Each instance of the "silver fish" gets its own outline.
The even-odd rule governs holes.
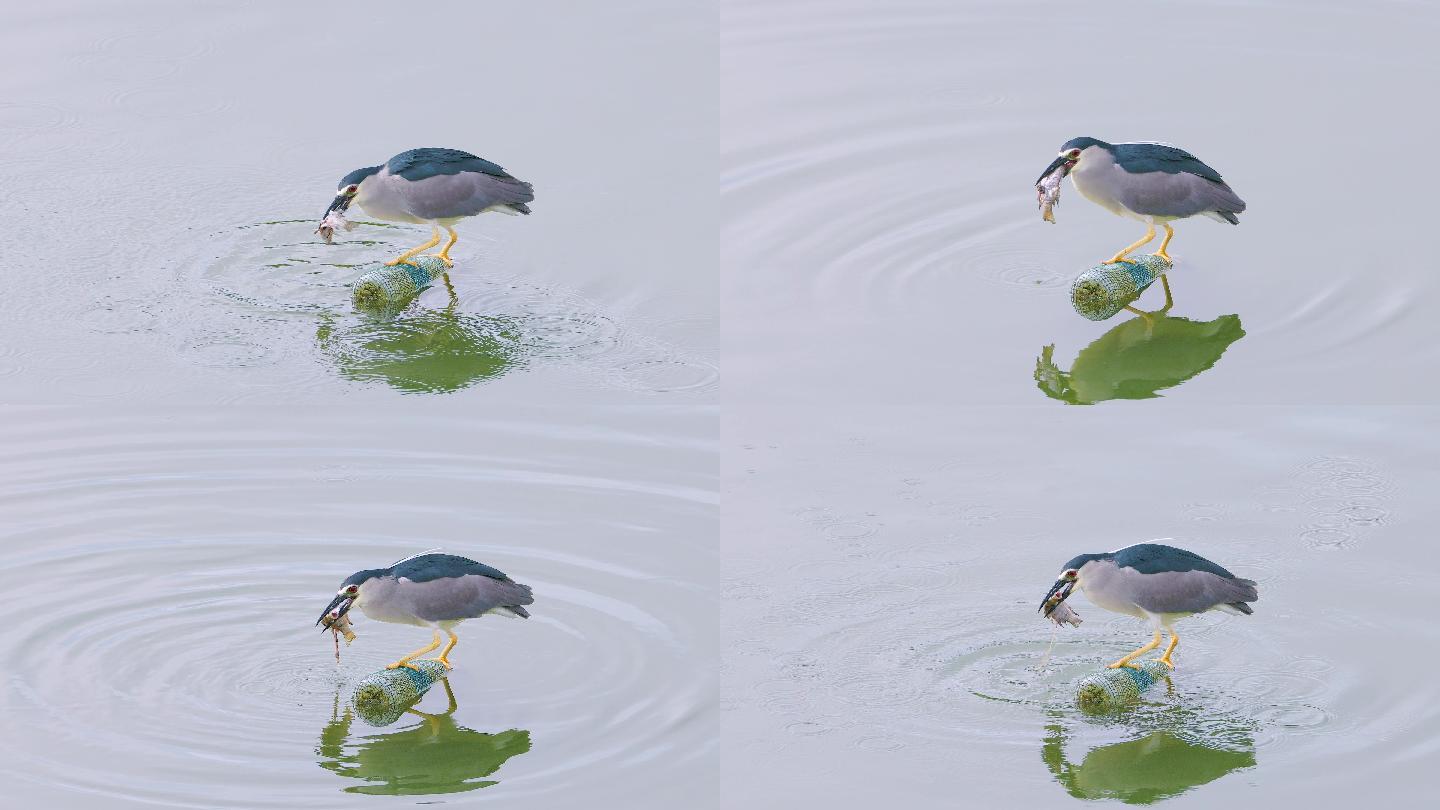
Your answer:
[[[351,622],[348,614],[338,614],[334,611],[322,618],[322,623],[326,629],[331,630],[335,643],[335,656],[338,663],[340,659],[340,647],[339,643],[340,637],[344,636],[347,646],[355,639],[356,635],[353,631]]]
[[[1062,626],[1067,623],[1073,626],[1079,626],[1082,621],[1078,613],[1062,602],[1055,605],[1051,610],[1047,617],[1057,625]]]
[[[333,234],[338,229],[342,229],[347,232],[354,229],[355,225],[347,220],[340,210],[328,212],[317,228],[315,232],[321,236],[327,244],[333,244]]]
[[[1060,170],[1055,170],[1040,180],[1036,185],[1038,203],[1044,220],[1051,223],[1055,222],[1053,208],[1058,205],[1061,185],[1064,178],[1064,172]]]

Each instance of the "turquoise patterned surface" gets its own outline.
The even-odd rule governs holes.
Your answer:
[[[1076,703],[1083,711],[1105,711],[1120,708],[1135,701],[1149,687],[1168,676],[1171,669],[1157,659],[1149,659],[1133,663],[1133,667],[1106,669],[1083,678],[1077,686]]]
[[[371,726],[385,726],[394,722],[433,686],[446,678],[448,670],[440,661],[429,659],[418,659],[410,662],[416,668],[404,667],[377,671],[363,678],[356,686],[352,694],[352,703],[358,716]]]
[[[1158,278],[1173,266],[1161,257],[1151,254],[1146,254],[1120,262],[1103,264],[1083,271],[1071,285],[1071,301],[1077,313],[1090,320],[1106,320],[1134,301]]]
[[[398,265],[381,265],[365,273],[353,284],[352,299],[355,306],[362,309],[384,309],[406,301],[447,272],[449,268],[442,260],[430,255],[420,255]]]

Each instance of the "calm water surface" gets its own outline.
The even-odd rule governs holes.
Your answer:
[[[551,1],[498,9],[463,3],[428,4],[423,13],[391,4],[53,3],[6,9],[0,87],[0,261],[8,290],[0,299],[0,586],[13,608],[0,636],[7,661],[0,748],[7,806],[311,808],[488,803],[541,807],[674,807],[711,792],[716,731],[716,367],[714,98],[686,101],[689,87],[714,87],[714,21],[708,9],[642,0],[589,10]],[[336,664],[330,638],[312,624],[344,575],[434,547],[478,558],[536,589],[530,622],[489,620],[462,626],[451,702],[439,688],[395,726],[369,728],[343,706],[353,681],[427,640],[421,630],[357,619],[358,638]],[[346,285],[369,263],[425,240],[425,229],[364,224],[327,247],[311,232],[343,173],[415,146],[457,146],[496,160],[538,189],[533,217],[484,217],[463,223],[453,276],[389,319],[353,313]]]
[[[1414,186],[1436,124],[1423,99],[1440,72],[1432,55],[1440,14],[1427,4],[1203,3],[816,2],[727,4],[722,69],[726,399],[723,763],[727,807],[777,806],[776,796],[832,807],[1066,807],[1091,799],[1197,807],[1336,806],[1425,796],[1440,745],[1429,578],[1440,562],[1430,535],[1436,519],[1435,281],[1422,236],[1431,228]],[[1220,169],[1251,206],[1238,228],[1203,220],[1177,224],[1174,308],[1163,322],[1085,322],[1065,297],[1071,278],[1139,236],[1141,229],[1086,202],[1067,183],[1054,226],[1040,220],[1031,183],[1068,137],[1177,141]],[[1072,599],[1085,624],[1056,631],[1035,613],[1059,566],[1071,556],[1165,536],[1261,583],[1254,617],[1207,616],[1182,623],[1175,678],[1134,712],[1102,721],[1071,708],[1072,681],[1148,639],[1142,624]]]

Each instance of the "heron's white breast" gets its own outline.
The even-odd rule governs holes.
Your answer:
[[[428,222],[409,214],[400,184],[407,182],[401,178],[390,176],[387,167],[363,181],[354,201],[365,211],[368,216],[381,220],[424,224]]]
[[[430,623],[415,617],[408,609],[408,600],[398,593],[399,582],[382,576],[366,581],[363,585],[354,605],[369,618],[377,621],[429,627]]]
[[[1119,202],[1118,186],[1124,181],[1125,170],[1116,163],[1108,151],[1098,146],[1091,146],[1084,149],[1075,167],[1069,174],[1072,184],[1081,195],[1116,215],[1148,221],[1148,218],[1131,211]]]
[[[1147,618],[1147,613],[1122,595],[1126,590],[1120,570],[1112,564],[1091,561],[1081,568],[1078,580],[1080,587],[1090,601],[1098,607],[1109,611],[1141,618]]]

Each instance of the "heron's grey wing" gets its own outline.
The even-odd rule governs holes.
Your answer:
[[[530,213],[526,203],[535,199],[531,184],[506,176],[502,177],[478,172],[468,172],[459,174],[442,174],[408,183],[405,195],[407,211],[420,219],[441,219],[475,215],[494,206],[504,206],[520,213]]]
[[[458,577],[468,574],[475,574],[500,579],[508,579],[507,575],[495,568],[458,555],[428,552],[407,558],[393,565],[388,571],[395,577],[403,577],[419,583],[439,578]]]
[[[1147,142],[1113,144],[1113,154],[1115,161],[1127,171],[1133,173],[1163,172],[1168,173],[1190,173],[1220,183],[1224,182],[1222,176],[1215,170],[1184,149],[1167,144]]]
[[[1138,606],[1151,613],[1198,613],[1224,605],[1258,600],[1258,591],[1253,581],[1231,577],[1226,577],[1203,570],[1142,574],[1134,569],[1121,568],[1120,571],[1125,580],[1129,598]]]
[[[416,583],[401,579],[400,583],[409,593],[410,606],[416,616],[427,621],[445,621],[479,617],[496,608],[508,608],[520,616],[529,616],[522,606],[534,603],[530,587],[508,580],[472,574],[460,577]]]
[[[1126,182],[1117,186],[1119,201],[1127,208],[1138,213],[1160,216],[1186,217],[1211,211],[1219,213],[1242,213],[1247,206],[1226,184],[1188,173],[1151,172],[1129,175]]]
[[[388,160],[386,166],[390,174],[403,177],[407,180],[416,181],[438,175],[450,175],[466,172],[478,172],[501,177],[510,177],[508,173],[497,164],[461,150],[442,148],[418,148],[399,153]]]
[[[1168,571],[1179,571],[1202,570],[1228,577],[1234,577],[1232,573],[1218,564],[1188,550],[1160,543],[1138,543],[1118,550],[1109,554],[1114,564],[1123,568],[1132,568],[1146,574]]]

